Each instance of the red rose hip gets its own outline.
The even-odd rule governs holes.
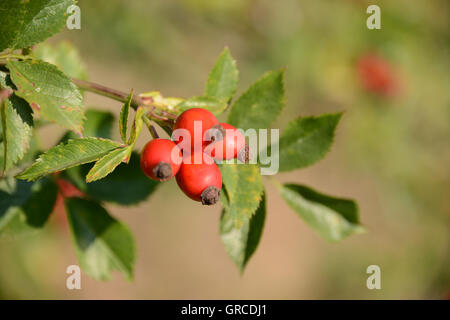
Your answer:
[[[178,116],[174,125],[173,130],[181,129],[185,129],[190,135],[190,146],[186,145],[183,141],[183,137],[179,138],[175,137],[179,145],[183,150],[187,149],[194,150],[195,143],[198,143],[197,150],[198,151],[209,143],[209,141],[203,141],[204,133],[214,126],[218,124],[218,120],[216,118],[213,113],[205,109],[199,108],[193,108],[185,111]]]
[[[166,139],[161,139],[157,138],[147,143],[142,152],[140,160],[141,168],[146,175],[150,178],[159,181],[166,181],[176,175],[180,168],[182,156],[181,151],[173,141]]]
[[[225,160],[237,158],[240,153],[245,148],[246,144],[245,138],[242,133],[233,126],[229,124],[225,123],[221,123],[218,125],[213,127],[210,131],[217,130],[215,133],[210,133],[213,137],[213,142],[205,148],[205,152],[216,160]]]
[[[184,159],[176,178],[179,187],[187,196],[196,201],[201,201],[203,205],[212,205],[218,202],[220,197],[220,192],[222,185],[222,178],[221,173],[218,167],[208,155],[203,154],[203,159],[207,159],[208,161],[203,160],[201,163],[194,163],[195,154],[190,154],[188,158],[189,163]]]

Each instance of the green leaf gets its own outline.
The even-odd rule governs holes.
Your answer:
[[[31,180],[35,180],[45,175],[58,171],[60,171],[82,164],[95,161],[99,159],[111,151],[121,146],[119,143],[107,139],[88,137],[90,138],[82,138],[73,140],[69,140],[66,144],[62,143],[50,149],[39,157],[32,166],[31,166],[17,176],[18,179]]]
[[[147,109],[142,107],[138,107],[135,114],[135,118],[133,122],[128,143],[129,145],[134,146],[138,137],[140,134],[142,130],[143,126],[143,119],[142,119],[145,114],[147,110]]]
[[[228,123],[238,128],[246,130],[251,128],[255,129],[268,128],[280,113],[285,104],[283,79],[284,75],[284,69],[272,71],[267,73],[253,84],[237,100],[232,107],[228,117]]]
[[[159,91],[151,91],[149,92],[140,93],[139,96],[143,101],[151,101],[156,104],[164,105],[166,107],[167,111],[172,112],[172,111],[176,105],[185,100],[185,99],[180,98],[176,97],[163,97]]]
[[[34,56],[38,59],[42,60],[57,66],[68,76],[80,79],[87,80],[88,76],[87,68],[83,63],[78,51],[77,48],[67,41],[63,41],[55,45],[53,45],[46,43],[41,43],[33,49]]]
[[[33,124],[32,111],[26,101],[13,94],[9,98],[4,100],[1,108],[1,112],[3,136],[4,158],[4,163],[2,169],[7,170],[13,167],[16,162],[22,159],[29,147],[32,136],[32,130]]]
[[[225,199],[222,202],[225,209],[233,221],[234,226],[237,228],[248,222],[251,217],[255,212],[259,205],[263,191],[263,185],[258,165],[242,164],[223,164],[219,166],[222,174],[223,183],[225,187],[225,194],[221,198]]]
[[[133,99],[133,90],[132,90],[129,95],[121,110],[119,120],[120,134],[123,142],[126,143],[127,141],[127,135],[128,121],[129,111],[132,99]]]
[[[26,100],[36,112],[40,112],[41,116],[49,121],[53,121],[70,130],[72,130],[79,135],[81,135],[84,117],[82,105],[83,103],[81,94],[71,80],[55,66],[42,61],[30,61],[9,61],[6,66],[10,71],[11,78],[17,88],[16,94]]]
[[[124,225],[109,215],[109,213],[99,204],[91,200],[76,198],[67,198],[65,202],[72,235],[73,237],[76,254],[81,267],[86,274],[96,279],[103,280],[110,279],[112,270],[117,270],[124,273],[129,280],[132,280],[135,261],[135,244],[130,230]]]
[[[63,172],[63,176],[74,184],[80,190],[91,197],[100,201],[112,202],[122,205],[129,205],[136,204],[144,200],[155,191],[159,183],[146,177],[142,172],[140,165],[140,158],[138,153],[133,152],[128,164],[122,163],[111,173],[103,179],[86,184],[85,177],[90,170],[92,165],[86,165],[75,167]]]
[[[306,167],[322,159],[329,150],[332,144],[336,127],[341,117],[342,113],[324,115],[317,117],[306,117],[296,119],[290,122],[282,134],[279,141],[279,171],[287,171]]]
[[[216,62],[209,75],[206,87],[206,91],[205,95],[210,97],[214,97],[227,103],[231,100],[237,88],[238,82],[238,70],[236,64],[236,62],[233,58],[228,48],[225,48],[218,58]]]
[[[260,241],[264,226],[266,214],[266,204],[265,195],[263,194],[257,210],[250,220],[246,222],[239,228],[235,228],[232,217],[225,208],[223,211],[220,222],[220,235],[226,251],[230,257],[236,264],[242,273],[246,265],[253,254],[255,252]]]
[[[217,115],[221,114],[227,107],[226,102],[213,97],[192,97],[181,102],[174,107],[178,112],[182,112],[189,109],[194,108],[201,108],[206,109]]]
[[[112,128],[114,121],[114,116],[111,112],[93,109],[89,109],[85,112],[86,119],[84,123],[83,136],[86,137],[98,137],[102,138],[111,139]],[[77,139],[80,137],[71,131],[67,131],[60,141],[61,142],[66,142],[70,139]]]
[[[7,48],[16,49],[25,48],[42,41],[51,36],[57,33],[65,26],[67,18],[66,11],[69,6],[74,4],[74,0],[33,0],[29,1],[7,0],[0,1],[0,51]]]
[[[86,120],[84,124],[83,137],[97,137],[111,139],[111,134],[112,128],[114,121],[114,116],[111,112],[107,111],[98,110],[92,109],[88,109],[86,113]]]
[[[22,205],[27,201],[31,194],[31,189],[32,183],[23,181],[20,181],[13,178],[0,179],[0,236],[6,236],[10,237],[22,231],[28,231],[25,223],[25,216],[20,207]]]
[[[0,239],[6,238],[14,240],[21,236],[29,234],[38,231],[28,225],[27,226],[25,213],[24,213],[22,208],[14,206],[9,208],[2,214],[0,214]]]
[[[0,180],[0,236],[16,237],[19,233],[23,234],[38,230],[44,226],[55,204],[57,195],[57,188],[51,179],[45,179],[32,183],[8,178]]]
[[[27,224],[36,228],[43,227],[52,211],[56,202],[57,195],[58,189],[56,184],[50,179],[45,178],[38,181],[34,182],[31,188],[31,194],[28,200],[22,207],[27,219]]]
[[[26,152],[22,158],[22,159],[16,162],[15,167],[21,167],[25,165],[28,165],[33,162],[42,151],[40,151],[39,146],[39,142],[37,137],[34,133],[32,135],[29,146]],[[3,142],[4,141],[0,142],[0,170],[5,167],[4,166],[4,146]],[[2,132],[1,128],[1,124],[0,127],[0,132]]]
[[[0,179],[0,231],[5,224],[5,216],[9,209],[13,207],[18,207],[22,205],[30,198],[31,192],[32,183],[18,180],[8,177],[9,178]]]
[[[25,164],[29,164],[33,162],[39,155],[42,152],[40,148],[40,143],[39,139],[35,133],[35,131],[34,131],[30,142],[30,146],[22,159],[15,165],[17,166],[21,166]]]
[[[1,71],[0,72],[0,89],[7,89],[11,94],[13,90],[16,89],[10,78],[9,74],[5,72]]]
[[[88,173],[86,177],[86,181],[87,183],[102,179],[113,171],[117,166],[128,158],[132,149],[129,145],[129,147],[120,148],[112,151],[97,161],[90,171]]]
[[[314,190],[302,185],[290,184],[284,184],[279,187],[280,194],[292,209],[295,210],[304,221],[324,238],[330,241],[338,241],[352,234],[361,233],[366,230],[359,224],[357,204],[351,200],[332,197],[322,194]]]

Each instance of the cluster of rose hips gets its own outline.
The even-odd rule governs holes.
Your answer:
[[[193,108],[185,111],[178,116],[173,127],[172,140],[157,138],[147,143],[142,152],[140,162],[143,172],[152,179],[159,181],[166,181],[175,176],[178,186],[187,196],[196,201],[200,201],[205,205],[215,204],[219,199],[222,186],[222,175],[215,161],[227,160],[237,158],[243,162],[248,162],[248,149],[243,134],[233,126],[225,123],[219,123],[215,116],[208,110],[200,108]]]

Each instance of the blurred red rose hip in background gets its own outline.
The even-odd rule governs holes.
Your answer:
[[[396,95],[399,91],[399,83],[393,67],[388,61],[374,53],[369,53],[360,57],[357,63],[357,70],[360,83],[367,91],[384,96],[391,96]]]

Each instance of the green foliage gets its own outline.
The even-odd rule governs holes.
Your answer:
[[[359,223],[357,204],[351,200],[332,197],[322,194],[314,190],[302,185],[290,184],[284,184],[279,187],[280,194],[292,209],[296,211],[303,220],[323,237],[330,241],[338,241],[352,234],[364,232],[364,228]]]
[[[214,97],[227,103],[231,100],[237,88],[238,82],[238,70],[236,64],[236,62],[233,58],[228,48],[225,48],[218,58],[216,62],[209,75],[206,87],[205,95],[209,97]]]
[[[116,167],[128,157],[132,149],[133,148],[127,147],[123,147],[125,148],[120,148],[112,151],[98,160],[92,168],[88,173],[86,177],[86,182],[90,182],[98,180],[103,178],[113,171]]]
[[[56,202],[57,194],[58,190],[56,185],[53,180],[48,178],[45,178],[40,180],[33,183],[30,190],[31,194],[27,202],[22,207],[27,219],[26,220],[27,224],[36,228],[43,227],[52,211]]]
[[[247,263],[257,248],[261,238],[265,221],[266,213],[266,204],[265,195],[263,194],[258,207],[254,215],[239,228],[235,228],[234,219],[229,213],[227,209],[223,209],[220,221],[220,235],[226,251],[230,257],[237,265],[242,273]]]
[[[55,65],[63,71],[68,76],[84,80],[87,80],[88,76],[87,69],[82,60],[77,49],[69,42],[61,42],[55,45],[51,45],[47,43],[39,43],[33,51],[34,55],[37,59],[45,61],[51,64]]]
[[[10,92],[15,88],[13,83],[11,81],[9,74],[5,72],[1,71],[0,72],[0,87],[1,89],[5,89]]]
[[[222,100],[220,100],[214,97],[203,96],[201,97],[194,97],[184,100],[176,105],[174,108],[180,113],[186,110],[193,108],[201,108],[206,109],[217,115],[221,114],[227,107],[227,103]]]
[[[92,109],[88,109],[85,114],[86,116],[86,120],[84,124],[83,137],[97,137],[110,139],[111,137],[112,128],[114,120],[114,116],[111,112]]]
[[[341,117],[342,113],[324,115],[317,117],[306,117],[296,119],[290,122],[282,134],[279,141],[279,171],[286,171],[303,168],[309,166],[323,158],[330,148],[333,141],[335,129]]]
[[[104,89],[104,95],[124,101],[118,121],[121,143],[110,140],[114,116],[109,112],[90,109],[85,112],[82,94],[69,77],[87,79],[87,72],[76,49],[68,43],[56,45],[40,44],[33,50],[28,48],[54,34],[62,28],[67,18],[66,9],[74,0],[34,0],[30,1],[4,0],[0,3],[0,49],[24,49],[21,56],[10,50],[0,56],[6,67],[0,70],[0,89],[5,90],[0,98],[1,116],[0,165],[5,171],[35,158],[37,144],[34,135],[36,123],[54,122],[69,130],[58,144],[42,154],[15,179],[8,175],[0,178],[0,235],[11,235],[28,230],[36,230],[44,226],[55,205],[58,190],[54,179],[65,178],[83,192],[85,198],[64,198],[77,257],[84,272],[97,279],[109,279],[113,270],[121,270],[131,281],[135,260],[135,244],[129,229],[112,217],[100,203],[110,202],[122,205],[136,204],[144,200],[157,189],[159,183],[149,179],[141,172],[139,154],[132,152],[144,125],[153,121],[171,133],[170,112],[177,114],[191,108],[205,108],[218,116],[226,110],[237,89],[239,74],[236,63],[227,47],[220,54],[209,74],[204,95],[187,99],[165,98],[158,92],[150,92],[138,95],[143,102],[136,110],[131,129],[128,128],[133,90],[125,100],[122,94]],[[220,236],[228,254],[242,272],[256,249],[262,236],[266,213],[266,198],[259,165],[225,162],[220,165],[223,181],[221,200],[223,207],[220,223]],[[363,230],[359,223],[357,206],[353,201],[326,196],[304,186],[287,184],[279,187],[280,194],[305,222],[328,240],[335,241]],[[281,136],[278,147],[281,172],[303,168],[320,160],[330,149],[341,114],[330,114],[317,117],[305,117],[291,121]],[[228,123],[243,130],[268,128],[281,112],[285,104],[284,89],[284,68],[266,73],[248,88],[234,103],[228,115]],[[83,82],[75,81],[79,86],[97,93],[102,91],[100,86],[85,86]],[[155,119],[154,114],[167,115],[169,120]],[[33,114],[43,118],[33,122]],[[49,178],[43,176],[60,173]]]
[[[263,185],[258,165],[242,164],[224,164],[220,166],[220,168],[222,174],[223,184],[225,187],[225,191],[221,198],[222,198],[222,203],[226,211],[236,228],[240,228],[243,224],[247,223],[255,212],[259,205],[263,191]]]
[[[267,73],[253,84],[236,101],[231,109],[228,118],[228,123],[238,128],[246,130],[251,128],[256,129],[261,129],[268,128],[280,113],[285,104],[283,79],[284,75],[284,69],[272,71]]]
[[[128,164],[122,163],[111,173],[103,179],[86,184],[85,177],[91,169],[91,165],[84,165],[72,168],[64,172],[63,176],[73,183],[79,189],[91,197],[100,201],[104,201],[116,203],[122,205],[133,205],[145,200],[151,194],[155,191],[159,183],[146,177],[142,172],[140,166],[139,154],[133,152]]]
[[[4,161],[2,169],[5,171],[13,167],[16,162],[22,159],[29,147],[32,135],[32,128],[33,124],[32,111],[28,104],[22,99],[13,94],[7,99],[5,99],[0,107],[3,135]]]
[[[66,11],[69,6],[75,3],[73,0],[34,0],[30,1],[2,0],[0,3],[0,52],[7,48],[14,49],[26,48],[44,40],[49,37],[57,33],[65,26],[67,18]]]
[[[105,280],[110,279],[112,270],[118,270],[124,273],[130,281],[132,279],[135,260],[135,244],[130,230],[124,225],[109,215],[109,214],[101,205],[94,201],[80,198],[67,198],[65,202],[69,222],[77,257],[81,267],[88,275],[96,279]]]
[[[157,183],[145,177],[140,170],[139,155],[135,154],[132,156],[133,147],[142,129],[142,117],[145,113],[147,109],[141,107],[137,109],[135,118],[131,129],[128,146],[117,146],[117,149],[113,149],[100,158],[93,167],[86,165],[70,169],[64,175],[81,190],[99,200],[104,201],[108,201],[127,205],[134,204],[143,200],[155,189]],[[110,129],[113,119],[110,113],[88,109],[87,116],[85,135],[110,137]],[[129,188],[123,189],[122,186],[129,179],[136,181]],[[105,179],[102,179],[114,171],[118,166],[118,170],[109,177]],[[132,157],[131,163],[127,166],[129,162]],[[120,165],[123,161],[124,165]]]
[[[66,144],[62,143],[52,148],[40,156],[33,165],[28,168],[17,176],[19,179],[34,180],[51,173],[64,170],[68,168],[95,161],[99,159],[111,151],[121,146],[120,144],[108,139],[88,137],[73,140],[69,140]]]
[[[24,215],[21,206],[30,198],[32,184],[24,181],[19,181],[12,178],[7,178],[0,180],[0,235],[8,234],[10,230],[16,231],[20,229],[20,227],[16,227],[24,220]]]
[[[38,155],[42,152],[40,148],[40,144],[39,139],[36,134],[36,130],[34,130],[34,131],[31,138],[29,147],[27,151],[24,155],[21,160],[18,161],[15,165],[16,167],[20,167],[21,168],[26,165],[29,165],[34,162],[34,161]],[[5,173],[7,175],[12,175],[15,171],[11,170]],[[2,150],[1,146],[0,150]]]
[[[142,107],[138,107],[136,111],[135,118],[133,122],[128,143],[130,146],[134,146],[136,142],[137,138],[140,134],[142,130],[143,126],[143,117],[148,110],[147,109]]]
[[[82,104],[82,97],[77,88],[68,77],[55,66],[42,61],[26,61],[9,61],[6,66],[10,71],[11,78],[17,88],[16,94],[26,100],[36,112],[39,112],[44,119],[55,122],[68,129],[72,130],[81,136],[83,122],[84,118]]]
[[[43,227],[51,212],[56,201],[57,191],[56,185],[49,179],[42,179],[37,182],[26,182],[9,177],[0,180],[0,237],[14,237],[20,234],[31,232]]]
[[[114,120],[114,116],[111,112],[93,109],[88,109],[85,113],[86,119],[84,123],[83,136],[86,137],[96,137],[110,139]],[[77,139],[80,137],[72,131],[67,131],[61,139],[60,142],[66,142],[70,139]]]
[[[122,139],[122,140],[125,144],[127,141],[127,135],[128,121],[129,111],[132,99],[133,99],[133,91],[131,91],[127,99],[127,100],[122,107],[120,114],[119,121],[120,135]]]

